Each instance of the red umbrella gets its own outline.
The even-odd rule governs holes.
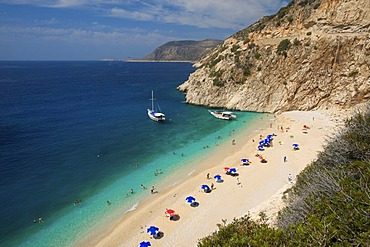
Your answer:
[[[230,168],[228,167],[224,167],[224,171],[227,172],[228,172]]]
[[[167,217],[173,217],[175,215],[175,211],[171,209],[166,209],[165,214]]]

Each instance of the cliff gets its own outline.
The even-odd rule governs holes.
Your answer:
[[[195,65],[198,69],[177,89],[186,93],[186,103],[247,111],[268,112],[277,112],[293,110],[311,110],[323,108],[337,108],[344,109],[349,108],[357,104],[370,101],[370,1],[366,0],[294,0],[273,16],[264,17],[256,23],[226,39],[222,45],[212,51]]]
[[[190,41],[192,40],[184,41],[172,41],[165,44],[161,46],[156,49],[151,53],[143,58],[142,60],[155,61],[185,61],[194,62],[198,61],[206,55],[211,51],[218,45],[222,44],[222,40],[215,40],[207,39],[209,40],[197,41]]]

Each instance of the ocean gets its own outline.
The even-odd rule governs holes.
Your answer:
[[[236,121],[217,120],[208,113],[208,108],[184,104],[185,95],[176,89],[195,70],[190,63],[144,63],[87,61],[10,61],[1,61],[0,66],[0,182],[0,246],[72,246],[84,236],[101,230],[138,205],[143,198],[150,195],[150,188],[180,169],[193,170],[191,160],[207,154],[222,137],[222,141],[229,141],[231,132],[243,128],[259,119],[262,114],[247,112],[236,112]],[[166,115],[167,120],[162,123],[151,121],[147,115],[147,108],[151,108],[151,93],[153,89],[157,104]],[[155,175],[156,170],[162,170],[161,174]],[[43,222],[37,222],[41,216]],[[142,189],[142,184],[149,189]],[[75,200],[82,201],[75,205]]]

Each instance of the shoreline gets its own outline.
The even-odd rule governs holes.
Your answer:
[[[288,174],[296,175],[315,159],[318,153],[322,149],[328,129],[339,124],[330,119],[330,114],[317,111],[311,112],[301,112],[295,111],[280,114],[276,116],[270,115],[272,119],[266,122],[267,126],[253,125],[254,130],[243,130],[235,134],[236,144],[224,143],[211,152],[206,158],[199,158],[194,170],[186,178],[178,182],[140,202],[136,208],[122,216],[118,223],[110,227],[108,231],[91,239],[82,238],[77,245],[88,246],[137,246],[141,241],[150,240],[153,246],[195,246],[198,239],[209,235],[217,229],[217,224],[224,222],[230,223],[233,218],[238,218],[249,213],[254,217],[261,211],[272,211],[270,207],[274,208],[274,213],[267,212],[268,217],[273,217],[281,207],[281,194],[291,185],[287,178]],[[260,135],[276,134],[273,146],[262,152],[258,152],[257,147]],[[165,236],[160,239],[152,239],[145,231],[151,225],[156,225]],[[180,219],[176,221],[170,221],[164,214],[165,208],[172,208],[179,214]],[[233,166],[239,168],[239,177],[228,176],[222,171],[224,166]],[[187,195],[193,195],[199,203],[199,207],[193,208],[184,202]],[[207,181],[206,176],[207,172],[212,176],[219,173],[224,179],[224,183],[217,183],[212,179]],[[215,188],[212,192],[207,194],[201,191],[200,185],[205,183],[209,185],[213,183]],[[240,158],[249,158],[253,163],[248,166],[240,166]],[[260,153],[269,161],[265,164],[261,164],[255,154]],[[291,142],[298,142],[302,150],[292,151]],[[307,134],[302,133],[302,125],[311,126]],[[283,161],[284,154],[288,157],[288,162]],[[283,132],[277,131],[283,125]]]

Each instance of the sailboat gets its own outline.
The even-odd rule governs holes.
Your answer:
[[[149,118],[153,120],[154,121],[164,121],[165,119],[165,114],[161,113],[162,112],[157,112],[154,108],[154,99],[153,92],[152,90],[152,95],[151,102],[152,100],[152,105],[151,109],[147,109],[148,114]]]

